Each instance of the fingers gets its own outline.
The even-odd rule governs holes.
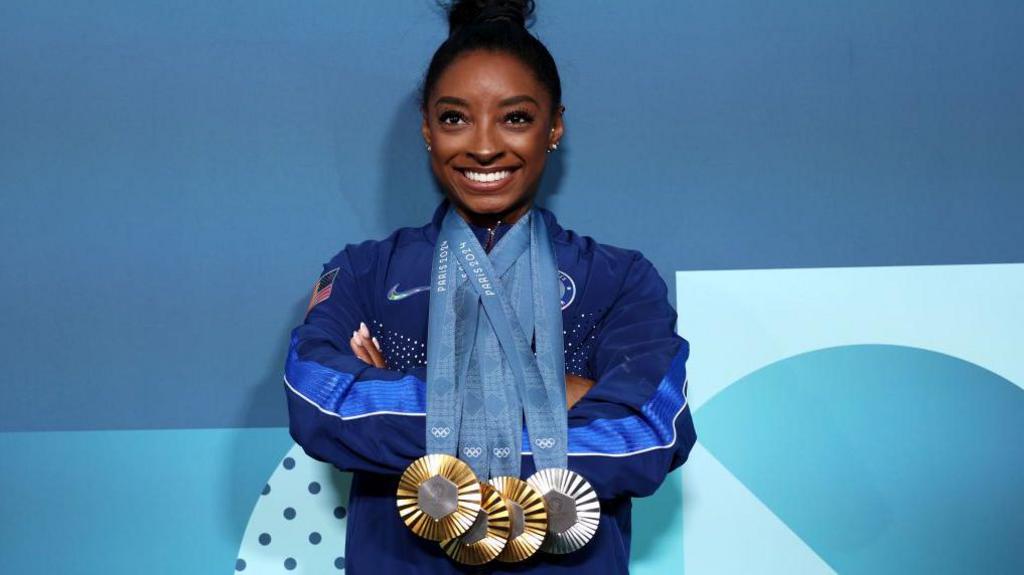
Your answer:
[[[350,340],[350,347],[357,358],[366,363],[372,364],[372,359],[362,343],[362,339],[358,332],[354,331]]]
[[[570,374],[566,374],[566,399],[567,409],[570,409],[592,388],[595,383],[594,381],[580,376]]]
[[[358,330],[354,331],[350,342],[350,346],[357,357],[361,360],[369,364],[379,368],[386,368],[386,363],[383,357],[378,340],[370,334],[369,328],[362,321]]]
[[[364,346],[368,351],[371,357],[372,363],[375,367],[382,368],[386,366],[382,353],[380,350],[379,344],[374,336],[369,342],[364,340]]]

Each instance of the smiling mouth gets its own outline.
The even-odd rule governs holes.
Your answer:
[[[467,168],[456,168],[471,188],[482,190],[491,190],[500,187],[510,179],[512,174],[518,170],[518,166],[511,168],[482,170]]]

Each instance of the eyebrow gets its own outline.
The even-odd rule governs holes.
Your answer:
[[[541,105],[533,97],[524,94],[511,97],[504,99],[499,102],[499,107],[504,107],[514,105],[523,102],[529,102],[539,107]],[[435,102],[435,107],[442,104],[448,104],[468,108],[469,104],[466,100],[452,96],[440,96]]]
[[[535,99],[528,95],[524,95],[526,94],[507,98],[499,102],[499,106],[505,107],[523,102],[529,102],[539,107],[540,105]]]

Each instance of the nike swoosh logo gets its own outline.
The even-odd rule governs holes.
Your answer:
[[[399,284],[395,284],[387,293],[387,299],[390,301],[399,301],[415,294],[430,290],[430,285],[416,287],[405,291],[399,292],[398,290]]]

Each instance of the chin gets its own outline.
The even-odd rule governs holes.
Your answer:
[[[487,197],[481,197],[480,195],[460,194],[458,200],[462,207],[467,211],[478,214],[486,214],[490,215],[503,213],[513,209],[518,206],[522,205],[524,199],[520,196],[509,197],[504,195],[500,195]]]
[[[486,200],[482,201],[470,201],[464,203],[465,208],[472,212],[482,214],[499,214],[509,210],[515,205],[515,202],[507,201],[501,201]]]

